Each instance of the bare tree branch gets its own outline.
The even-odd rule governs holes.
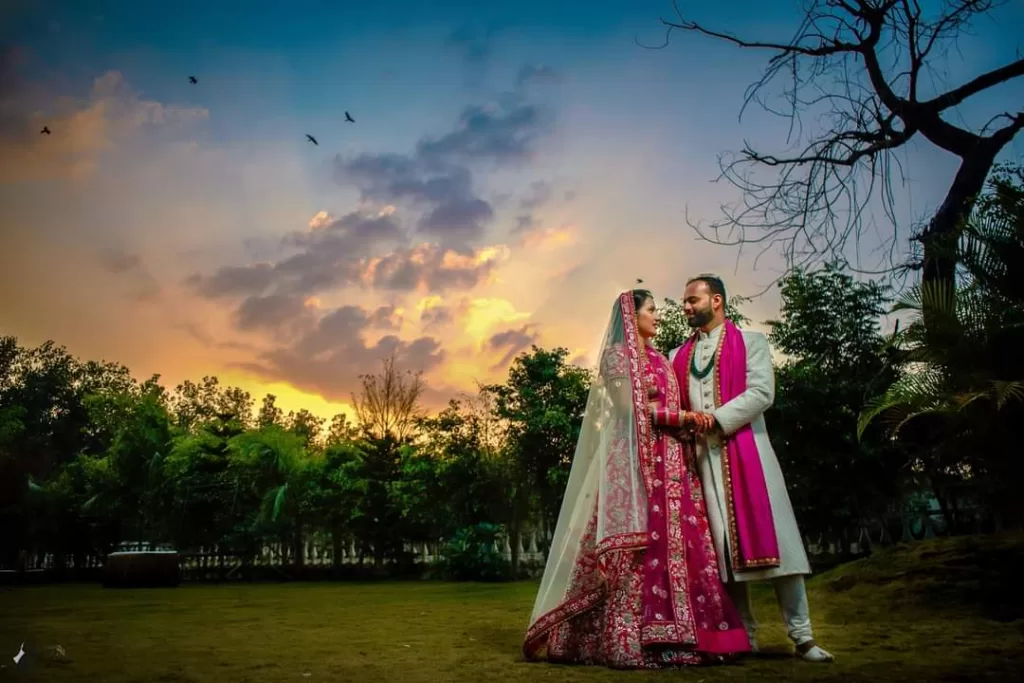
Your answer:
[[[401,441],[410,436],[420,415],[419,400],[425,386],[420,373],[400,372],[396,366],[396,356],[392,355],[382,360],[382,370],[378,375],[361,375],[362,391],[359,396],[352,395],[353,404],[360,426],[373,437],[382,439],[389,436]]]
[[[789,120],[787,144],[793,147],[784,153],[769,153],[746,141],[739,154],[720,157],[721,177],[743,192],[739,205],[721,207],[723,218],[704,226],[687,221],[702,240],[729,246],[757,245],[756,260],[769,251],[783,254],[789,267],[846,260],[859,246],[866,229],[888,222],[880,250],[889,264],[870,272],[906,275],[914,266],[898,243],[901,233],[896,187],[905,181],[903,165],[895,152],[917,138],[959,157],[961,165],[938,212],[920,229],[918,237],[926,242],[953,233],[979,193],[997,155],[1023,127],[1024,112],[1004,115],[1011,123],[990,133],[991,122],[979,130],[951,123],[942,116],[980,93],[1024,76],[1024,60],[1020,59],[937,94],[922,93],[927,84],[948,72],[940,45],[954,45],[976,19],[993,11],[1002,0],[941,0],[923,5],[917,0],[809,0],[803,18],[790,41],[753,40],[710,27],[684,15],[675,1],[676,19],[660,19],[666,30],[665,48],[674,32],[692,33],[738,47],[770,53],[762,77],[746,90],[740,116],[752,105]],[[930,256],[926,245],[926,257],[936,268],[923,270],[925,279],[951,274],[949,263]],[[814,116],[815,124],[805,136],[804,116]]]
[[[922,104],[924,108],[942,111],[960,104],[970,97],[995,86],[1024,75],[1024,59],[1020,59],[1014,62],[976,77],[969,82],[953,90],[938,96]]]

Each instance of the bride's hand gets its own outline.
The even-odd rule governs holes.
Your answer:
[[[714,420],[713,416],[707,413],[702,413],[687,411],[684,415],[683,421],[684,427],[699,434],[707,433],[714,425]]]

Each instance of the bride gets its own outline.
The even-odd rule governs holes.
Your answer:
[[[679,386],[667,360],[651,344],[659,317],[649,290],[633,290],[622,293],[615,304],[601,350],[599,372],[590,393],[554,537],[524,643],[524,654],[530,661],[545,657],[551,662],[600,664],[614,668],[642,669],[718,663],[750,649],[747,633],[721,582],[692,444],[681,431],[653,430],[649,412],[666,409],[679,416],[683,429],[702,425],[707,416],[681,412]]]

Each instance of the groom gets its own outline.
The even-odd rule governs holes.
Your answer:
[[[748,587],[751,581],[772,580],[787,630],[799,656],[807,662],[831,662],[835,657],[814,643],[804,578],[811,571],[780,467],[767,434],[763,414],[774,400],[774,372],[767,338],[759,332],[741,331],[725,318],[726,292],[720,277],[702,274],[688,281],[683,298],[683,311],[696,334],[668,355],[678,378],[685,409],[710,416],[704,423],[714,425],[697,436],[697,453],[709,520],[719,559],[719,572],[745,623],[754,651],[757,625],[752,609]]]

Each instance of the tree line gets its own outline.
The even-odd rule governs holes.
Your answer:
[[[305,539],[317,534],[338,549],[354,545],[370,566],[413,567],[408,544],[446,542],[444,573],[459,579],[516,575],[520,537],[526,532],[555,526],[592,377],[590,370],[571,364],[567,348],[532,348],[512,361],[506,380],[453,400],[435,415],[421,408],[424,380],[387,357],[378,372],[366,375],[354,400],[355,420],[339,414],[329,422],[305,410],[284,414],[270,394],[257,406],[251,394],[208,377],[167,390],[156,375],[140,382],[120,363],[78,360],[53,341],[28,349],[11,336],[0,339],[0,565],[12,567],[21,551],[52,553],[58,563],[106,553],[123,540],[165,542],[182,549],[216,545],[248,558],[267,542],[282,543],[291,565],[302,567]],[[777,364],[775,404],[765,416],[805,535],[837,540],[867,524],[886,525],[916,491],[936,497],[950,529],[956,529],[968,501],[983,512],[987,529],[1022,525],[1018,492],[1024,473],[1013,436],[1023,416],[1024,281],[1014,277],[1024,260],[1024,177],[1018,167],[997,171],[969,220],[963,223],[953,257],[959,265],[955,293],[927,283],[896,297],[883,283],[855,278],[838,266],[792,271],[781,281],[781,308],[777,319],[768,322],[770,340],[783,359]],[[679,303],[666,300],[657,345],[667,352],[689,333]],[[514,554],[509,568],[491,549],[499,535],[507,535]],[[887,312],[900,314],[895,332],[883,335],[880,322]],[[729,316],[745,325],[741,299],[733,299]]]

